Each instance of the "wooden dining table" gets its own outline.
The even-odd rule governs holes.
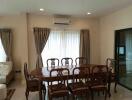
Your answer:
[[[31,75],[34,77],[38,78],[40,82],[39,87],[39,100],[42,100],[42,98],[41,85],[42,81],[49,82],[53,80],[60,78],[56,76],[51,77],[50,74],[51,69],[58,68],[68,68],[70,73],[69,72],[69,76],[66,72],[65,74],[64,72],[63,79],[67,79],[68,76],[68,79],[73,79],[73,69],[76,67],[86,67],[86,66],[90,68],[91,71],[92,69],[92,67],[96,65],[94,64],[86,64],[84,65],[76,65],[62,66],[49,67],[35,68],[35,69],[31,71]],[[110,97],[110,88],[111,80],[110,82],[111,78],[110,77],[111,73],[109,70],[108,88],[109,95]]]

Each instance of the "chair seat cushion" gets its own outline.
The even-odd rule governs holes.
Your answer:
[[[7,93],[7,89],[5,84],[0,84],[0,100],[5,100]]]
[[[48,86],[48,90],[51,96],[52,95],[56,96],[59,95],[68,95],[69,93],[69,92],[65,84],[53,84],[55,85],[50,85]]]
[[[33,80],[28,80],[28,84],[27,82],[28,85],[27,85],[31,92],[32,91],[38,91],[39,89],[39,81],[35,79],[31,79]],[[42,90],[47,90],[45,88],[45,84],[42,84]]]
[[[69,85],[70,91],[74,94],[76,94],[86,92],[89,90],[89,87],[85,84],[82,82],[77,82],[75,83],[70,83]]]
[[[6,76],[4,75],[0,75],[0,84],[5,83],[6,83]]]
[[[105,85],[94,85],[96,86],[91,86],[91,89],[94,90],[103,90],[107,89],[107,86]]]
[[[101,79],[101,81],[97,80],[92,80],[90,83],[91,86],[104,85],[105,85],[107,84],[108,83],[104,81],[104,83]]]
[[[12,62],[8,61],[10,62],[0,62],[0,73],[1,75],[5,75],[5,76],[9,74],[11,72],[12,68]]]

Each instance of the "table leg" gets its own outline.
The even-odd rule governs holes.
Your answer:
[[[111,83],[111,72],[109,72],[109,76],[108,83],[108,92],[110,98],[111,96],[111,91],[110,93]]]
[[[40,86],[42,86],[41,82],[42,83],[40,79],[39,82],[39,100],[42,100],[42,87]]]
[[[111,97],[110,86],[111,88],[111,83],[108,83],[108,91],[109,97]]]

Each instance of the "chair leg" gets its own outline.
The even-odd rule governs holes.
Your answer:
[[[42,90],[44,99],[45,100],[46,92],[46,90]]]
[[[26,100],[28,100],[29,92],[26,88],[25,97],[26,95]]]
[[[63,96],[63,100],[65,100],[65,96]]]
[[[88,99],[89,100],[89,93],[90,92],[86,93],[86,100]]]
[[[100,96],[100,92],[98,90],[98,96]]]
[[[93,90],[91,90],[91,100],[94,100],[94,97]]]
[[[52,100],[52,96],[49,94],[49,90],[48,92],[48,100]]]
[[[73,94],[72,96],[72,100],[75,100],[75,96]]]
[[[49,100],[52,100],[51,96],[49,96]]]
[[[48,99],[48,100],[52,100],[52,98],[49,94]]]
[[[69,95],[67,95],[67,100],[69,100]]]
[[[105,91],[105,100],[107,99],[107,88]]]
[[[104,96],[104,91],[102,93]]]
[[[117,93],[116,86],[117,86],[117,82],[115,82],[114,91],[116,93]]]

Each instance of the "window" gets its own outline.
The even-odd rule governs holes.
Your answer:
[[[6,60],[6,56],[2,43],[1,38],[0,41],[0,62],[5,62]]]
[[[50,35],[43,51],[42,52],[42,57],[44,66],[48,66],[46,64],[46,60],[49,58],[56,58],[60,59],[64,57],[70,57],[74,59],[79,56],[79,50],[80,36],[80,32],[78,31],[51,31]]]

